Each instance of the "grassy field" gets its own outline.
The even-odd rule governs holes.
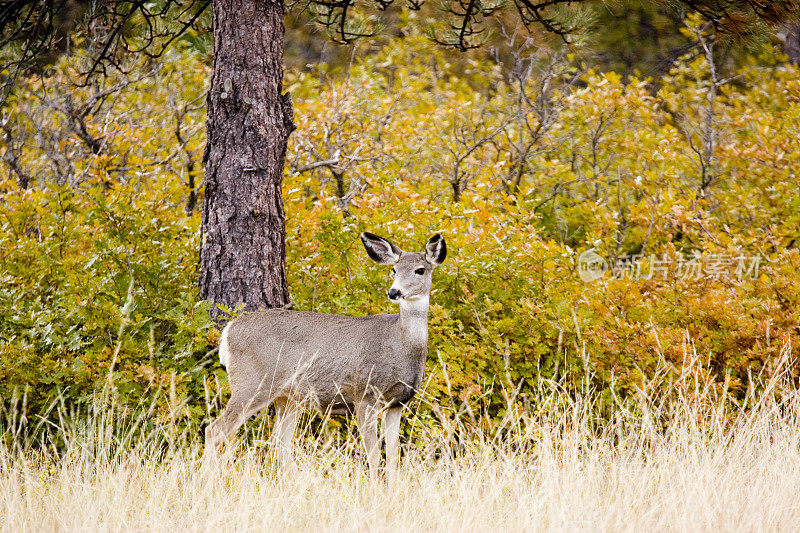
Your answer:
[[[465,415],[436,418],[410,413],[406,423],[416,444],[404,446],[400,484],[396,488],[369,481],[360,442],[355,431],[313,431],[308,418],[296,448],[294,466],[281,467],[260,438],[243,439],[226,449],[224,467],[207,471],[200,464],[201,443],[197,437],[182,445],[162,431],[140,432],[142,419],[121,422],[103,410],[55,428],[44,441],[7,440],[0,450],[0,530],[5,531],[165,531],[224,530],[253,531],[376,531],[404,529],[432,531],[588,531],[794,531],[800,521],[800,391],[784,373],[776,372],[748,400],[748,408],[737,408],[699,383],[676,383],[669,400],[645,395],[602,419],[598,416],[598,401],[589,395],[577,398],[553,387],[543,387],[542,410],[533,413],[511,407],[502,423],[492,425]],[[21,423],[6,414],[4,422],[7,438]],[[47,445],[54,436],[63,439],[62,446]]]

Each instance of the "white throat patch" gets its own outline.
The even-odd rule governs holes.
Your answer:
[[[407,337],[404,341],[416,345],[427,344],[428,336],[428,324],[427,315],[429,307],[429,296],[425,295],[410,299],[404,299],[399,303],[402,327]]]

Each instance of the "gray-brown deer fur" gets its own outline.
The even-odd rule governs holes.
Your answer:
[[[278,309],[255,311],[231,321],[222,332],[219,356],[228,373],[231,397],[222,415],[206,428],[206,459],[215,459],[219,444],[235,431],[252,415],[270,405],[275,405],[277,442],[283,456],[287,457],[300,408],[306,406],[319,412],[342,413],[355,411],[366,451],[371,475],[375,476],[379,462],[378,415],[385,411],[384,430],[389,478],[394,479],[399,458],[399,428],[401,411],[422,383],[427,353],[427,319],[432,272],[446,258],[446,243],[438,233],[430,239],[422,253],[405,252],[385,239],[369,233],[362,233],[361,238],[369,256],[378,263],[393,266],[393,283],[388,293],[389,299],[399,305],[399,313],[355,317]]]

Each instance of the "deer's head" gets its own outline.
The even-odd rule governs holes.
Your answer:
[[[393,283],[387,294],[392,303],[413,302],[428,298],[431,288],[432,273],[435,267],[443,263],[446,257],[447,252],[445,240],[439,233],[429,239],[423,252],[406,252],[387,240],[371,233],[365,232],[360,235],[369,257],[380,264],[392,265]]]

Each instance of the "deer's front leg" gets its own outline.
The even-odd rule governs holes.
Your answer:
[[[385,416],[384,427],[386,446],[388,483],[390,487],[396,486],[398,463],[399,465],[399,435],[401,415],[404,406],[396,406],[388,409]]]
[[[379,466],[380,456],[380,452],[377,433],[378,417],[378,410],[374,405],[366,401],[362,401],[356,408],[359,428],[367,455],[371,481],[376,481]]]

